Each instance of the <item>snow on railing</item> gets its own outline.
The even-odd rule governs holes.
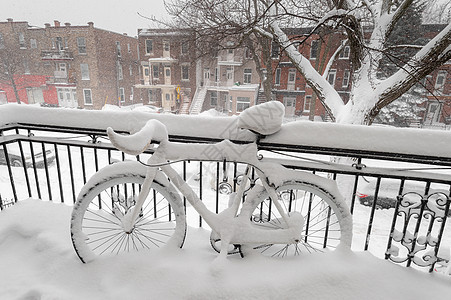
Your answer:
[[[292,148],[298,147],[311,148],[343,149],[344,151],[355,152],[395,153],[408,156],[429,157],[440,160],[451,161],[451,152],[448,147],[451,143],[451,132],[447,131],[425,130],[420,130],[413,128],[399,128],[380,126],[364,126],[304,121],[299,121],[284,124],[278,133],[264,138],[263,144],[282,144]],[[244,141],[250,141],[255,139],[255,135],[249,132],[237,129],[237,117],[187,116],[168,114],[150,114],[146,112],[132,111],[98,111],[46,108],[31,106],[9,104],[0,106],[0,126],[11,124],[28,124],[97,129],[102,130],[111,127],[118,131],[136,132],[151,118],[159,120],[165,124],[170,136],[195,136],[200,139],[220,140],[225,139]]]
[[[82,186],[97,170],[115,161],[136,158],[127,156],[113,148],[106,137],[106,128],[111,127],[118,131],[132,133],[137,131],[150,119],[157,119],[166,125],[171,140],[188,143],[197,142],[211,142],[229,139],[238,142],[256,141],[263,156],[290,167],[335,179],[346,199],[354,218],[353,250],[369,250],[375,255],[409,266],[419,266],[430,271],[450,259],[441,255],[451,246],[451,227],[448,222],[451,185],[451,154],[449,150],[451,143],[451,132],[414,129],[402,129],[387,127],[346,125],[300,121],[284,124],[278,133],[265,137],[257,137],[251,132],[237,128],[237,117],[222,117],[157,114],[133,111],[96,111],[69,109],[44,108],[24,105],[1,105],[0,110],[0,152],[0,171],[0,199],[16,202],[29,197],[72,204]],[[219,185],[225,181],[236,186],[243,165],[220,162],[202,162],[184,161],[174,165],[206,202],[209,196],[216,212],[226,208],[227,200],[219,193]],[[197,226],[202,223],[198,216],[190,218],[192,226]]]

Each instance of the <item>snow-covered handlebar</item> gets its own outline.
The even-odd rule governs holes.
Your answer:
[[[113,145],[118,149],[125,153],[132,155],[138,155],[145,151],[145,150],[149,148],[152,142],[161,142],[168,139],[168,133],[165,125],[158,120],[152,119],[147,122],[139,131],[131,135],[123,135],[115,133],[113,129],[110,127],[107,128],[107,133],[110,140]]]

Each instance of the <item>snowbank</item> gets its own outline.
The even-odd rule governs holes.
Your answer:
[[[370,253],[336,252],[327,254],[307,255],[288,260],[279,260],[256,256],[241,258],[233,256],[219,264],[215,259],[218,255],[210,248],[208,240],[209,233],[203,229],[188,228],[187,242],[182,250],[148,252],[99,259],[89,264],[81,264],[71,246],[69,227],[71,207],[37,200],[25,200],[0,213],[0,260],[1,280],[0,299],[137,299],[351,299],[447,299],[451,291],[451,279],[438,274],[429,274],[374,258]]]

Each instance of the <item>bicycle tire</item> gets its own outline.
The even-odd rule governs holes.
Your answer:
[[[163,176],[158,176],[151,185],[151,189],[133,229],[130,233],[126,233],[122,227],[120,219],[133,206],[145,177],[145,169],[137,162],[124,162],[108,166],[93,176],[83,188],[74,206],[71,221],[71,237],[74,248],[78,256],[83,263],[91,261],[98,255],[117,254],[124,252],[140,251],[145,249],[158,248],[168,244],[182,248],[186,234],[186,220],[183,203],[173,187]]]
[[[352,218],[346,205],[337,191],[331,191],[326,188],[317,185],[313,183],[300,180],[284,180],[276,189],[281,204],[286,213],[296,212],[301,213],[304,218],[304,225],[302,231],[302,239],[298,243],[288,244],[272,244],[252,245],[253,249],[258,251],[265,255],[273,257],[287,257],[299,255],[306,253],[311,253],[332,251],[341,245],[345,247],[350,247],[352,239]],[[252,212],[251,219],[253,225],[270,230],[278,229],[284,227],[283,223],[277,210],[269,198],[266,190],[262,188],[253,196],[255,200],[251,200],[249,203]],[[245,248],[241,244],[240,250],[251,248],[249,247]],[[242,256],[246,255],[243,251]]]

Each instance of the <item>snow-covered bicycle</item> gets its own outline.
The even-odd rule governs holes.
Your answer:
[[[74,206],[71,221],[71,237],[76,253],[83,262],[91,261],[98,255],[126,252],[165,246],[182,247],[186,233],[185,207],[180,195],[184,197],[199,214],[212,230],[210,241],[213,248],[223,256],[234,253],[246,254],[257,251],[269,256],[289,256],[313,252],[333,250],[338,247],[350,247],[352,236],[352,220],[348,209],[340,194],[334,181],[309,173],[287,169],[279,164],[258,156],[258,146],[256,142],[239,144],[226,140],[211,144],[195,143],[191,144],[170,142],[165,125],[156,120],[149,120],[140,131],[132,135],[120,135],[108,128],[108,135],[113,145],[120,150],[131,155],[137,155],[153,146],[154,152],[145,164],[135,161],[119,162],[100,169],[83,187]],[[233,162],[244,163],[247,167],[236,191],[230,195],[228,208],[218,214],[209,210],[199,197],[170,164],[179,160]],[[284,106],[279,102],[273,101],[246,109],[239,117],[238,126],[261,135],[273,134],[281,128]],[[259,179],[249,190],[250,172],[255,172]]]

